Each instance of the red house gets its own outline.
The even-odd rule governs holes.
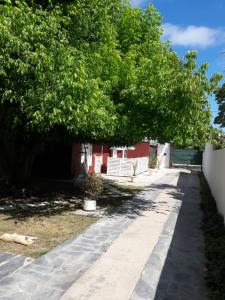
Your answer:
[[[80,171],[82,163],[86,163],[88,167],[89,173],[107,173],[108,175],[123,176],[130,176],[139,174],[148,170],[150,151],[149,142],[144,142],[136,145],[132,147],[111,147],[103,145],[79,144],[72,144],[72,154],[71,173],[74,174]]]

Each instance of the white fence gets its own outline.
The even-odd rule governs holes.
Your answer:
[[[135,175],[137,175],[144,172],[148,170],[148,161],[149,161],[148,157],[141,157],[132,159],[126,158],[115,158],[109,157],[108,159],[107,172],[108,175],[121,176],[132,176],[134,173],[134,168],[135,170]]]
[[[225,219],[225,149],[219,150],[213,150],[213,146],[211,144],[207,144],[205,148],[205,150],[203,154],[203,162],[202,169],[203,167],[203,172],[207,180],[210,187],[212,193],[217,203],[217,206],[220,213],[224,216],[224,221]]]
[[[147,157],[140,157],[132,160],[134,160],[134,163],[137,163],[137,167],[135,171],[135,175],[137,175],[144,172],[148,170],[149,160],[149,158]]]

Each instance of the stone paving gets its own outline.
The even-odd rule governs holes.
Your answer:
[[[26,300],[30,299],[34,300],[39,299],[58,300],[70,286],[104,253],[116,238],[145,210],[150,210],[153,204],[153,200],[159,195],[164,187],[169,184],[174,177],[173,175],[163,177],[156,182],[154,187],[140,193],[134,198],[126,202],[123,206],[119,207],[110,215],[103,218],[88,228],[78,236],[64,243],[38,259],[28,266],[19,271],[0,280],[0,299],[8,300],[21,299]]]
[[[203,234],[200,228],[201,227],[202,213],[200,207],[200,190],[198,176],[195,174],[181,174],[178,184],[178,187],[183,195],[181,208],[179,203],[177,203],[177,209],[170,215],[160,238],[142,273],[142,275],[132,295],[131,300],[204,300],[208,299],[207,289],[205,284],[204,275],[205,258],[204,255],[204,241]]]
[[[14,255],[9,253],[0,253],[0,281],[7,277],[8,276],[13,274],[19,270],[20,270],[29,264],[34,261],[32,258],[18,255]]]

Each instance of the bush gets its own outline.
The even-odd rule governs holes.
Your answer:
[[[85,171],[85,169],[82,169],[82,171],[74,176],[73,183],[76,188],[80,190],[84,197],[87,197],[91,199],[95,199],[102,193],[103,189],[103,181],[101,177],[96,175],[97,174],[90,174]]]
[[[102,193],[103,189],[103,181],[101,177],[96,175],[97,174],[87,174],[87,175],[85,178],[81,187],[81,189],[84,195],[91,199],[95,199]]]

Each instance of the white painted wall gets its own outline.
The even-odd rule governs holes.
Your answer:
[[[213,150],[213,145],[209,144],[206,144],[205,149],[203,153],[203,162],[202,169],[203,167],[203,172],[207,180],[210,187],[212,193],[215,199],[217,204],[218,210],[224,217],[224,222],[225,220],[225,149],[219,150]]]
[[[171,167],[170,166],[170,144],[168,143],[164,144],[158,144],[157,157],[157,164],[160,169],[167,168]]]

